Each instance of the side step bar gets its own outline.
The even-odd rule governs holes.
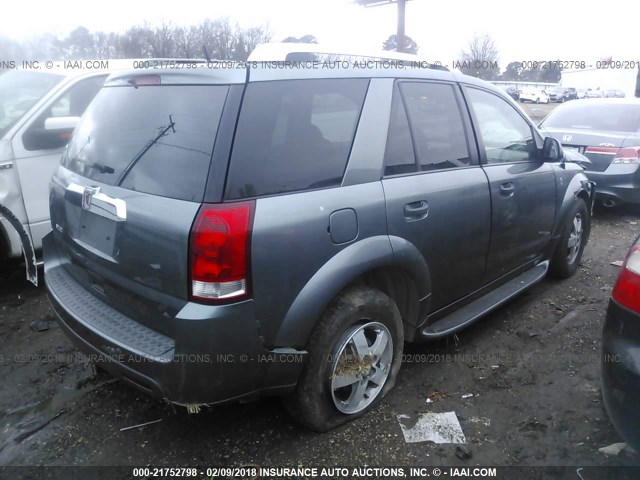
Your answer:
[[[421,332],[421,336],[425,339],[435,339],[450,335],[464,328],[495,309],[526,289],[543,279],[547,272],[550,262],[545,261],[528,270],[501,286],[472,302],[427,326]]]

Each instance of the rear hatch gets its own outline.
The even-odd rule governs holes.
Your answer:
[[[56,254],[70,275],[93,294],[122,313],[167,335],[171,335],[171,322],[161,322],[162,318],[173,318],[189,299],[188,256],[189,235],[195,217],[207,193],[215,201],[221,199],[221,192],[207,186],[211,168],[215,141],[225,106],[233,83],[244,83],[245,71],[227,72],[201,71],[184,74],[179,70],[119,74],[111,77],[85,113],[52,181],[50,204]]]
[[[604,172],[616,158],[624,157],[628,154],[622,147],[635,147],[640,145],[640,104],[629,104],[600,101],[594,102],[586,101],[584,102],[573,102],[557,108],[541,123],[541,129],[561,142],[564,148],[577,150],[590,160],[591,164],[587,170],[597,172]]]

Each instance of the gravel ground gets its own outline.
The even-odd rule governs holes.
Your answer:
[[[599,356],[602,324],[607,301],[619,268],[609,263],[621,259],[638,232],[640,208],[625,208],[595,211],[592,235],[579,270],[573,278],[562,281],[546,280],[457,336],[440,342],[406,346],[406,360],[395,388],[374,411],[360,419],[325,435],[302,430],[290,421],[277,398],[213,408],[191,415],[148,397],[84,363],[53,320],[43,287],[34,287],[22,280],[24,271],[11,264],[0,264],[0,432],[0,465],[219,465],[223,464],[306,465],[640,465],[640,458],[626,452],[614,457],[601,454],[598,448],[620,441],[603,410],[599,388]],[[416,415],[429,412],[456,412],[473,457],[467,460],[456,457],[454,446],[429,443],[405,443],[397,416],[407,415],[405,422],[415,422]],[[141,428],[120,432],[121,428],[159,419],[163,421]],[[39,319],[49,329],[38,333],[30,326]]]

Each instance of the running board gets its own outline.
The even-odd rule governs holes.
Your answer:
[[[549,262],[545,261],[528,270],[501,286],[493,290],[472,302],[427,326],[421,332],[421,336],[425,339],[433,339],[448,336],[466,327],[485,315],[544,278],[548,270]]]

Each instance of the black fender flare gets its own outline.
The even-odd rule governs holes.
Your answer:
[[[581,197],[585,199],[590,212],[592,213],[596,194],[596,186],[595,182],[589,180],[586,175],[582,173],[577,173],[571,180],[565,191],[564,196],[560,204],[556,222],[554,228],[552,238],[557,238],[560,236],[562,229],[566,222],[569,209],[577,198]]]
[[[0,216],[5,218],[18,234],[21,241],[22,249],[26,267],[26,278],[36,286],[38,285],[38,277],[35,252],[31,238],[29,234],[15,215],[6,207],[0,204]]]
[[[425,260],[416,247],[409,242],[398,237],[381,235],[364,239],[345,248],[339,252],[328,261],[316,272],[302,289],[290,307],[276,335],[274,344],[278,346],[301,346],[305,345],[314,327],[328,305],[343,289],[363,274],[376,268],[385,267],[398,267],[403,269],[415,280],[422,299],[429,296],[431,288],[430,273]]]

